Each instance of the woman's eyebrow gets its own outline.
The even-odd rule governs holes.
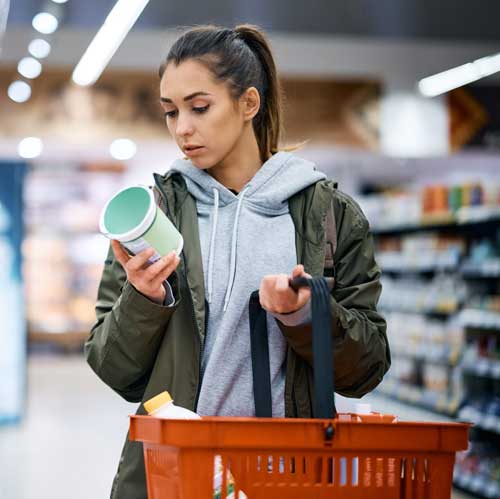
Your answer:
[[[184,101],[188,101],[200,96],[208,96],[212,95],[212,94],[205,92],[199,91],[191,94],[183,98]],[[172,99],[165,97],[160,97],[160,101],[166,103],[172,103]]]

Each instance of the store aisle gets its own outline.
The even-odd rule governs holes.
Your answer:
[[[111,482],[117,466],[121,448],[128,426],[128,414],[135,412],[135,405],[124,401],[97,378],[80,356],[44,356],[30,356],[29,367],[28,408],[27,416],[19,427],[0,428],[0,499],[104,499],[109,497]]]
[[[106,499],[109,495],[111,483],[117,464],[122,443],[128,427],[128,415],[135,411],[135,404],[128,404],[103,384],[93,373],[80,356],[31,355],[29,362],[28,414],[20,427],[0,428],[0,499]],[[371,399],[372,405],[378,409],[383,404],[381,400]],[[454,493],[453,499],[468,499],[467,495]]]

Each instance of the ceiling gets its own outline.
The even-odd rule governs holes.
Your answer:
[[[444,41],[500,41],[500,0],[482,0],[478,2],[467,0],[320,0],[311,2],[295,0],[213,0],[209,1],[185,0],[178,2],[159,0],[151,0],[136,24],[137,29],[159,29],[211,22],[230,26],[242,22],[255,23],[269,30],[360,37],[419,39],[440,39]],[[64,6],[64,23],[67,28],[94,29],[100,26],[116,0],[69,0]],[[30,25],[32,17],[43,8],[47,0],[11,0],[7,29],[17,26]]]

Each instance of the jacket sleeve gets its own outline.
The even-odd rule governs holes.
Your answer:
[[[96,308],[96,322],[84,347],[85,356],[90,366],[103,381],[129,402],[140,402],[146,386],[164,333],[172,316],[179,304],[179,293],[177,272],[175,272],[168,278],[175,300],[171,306],[158,305],[137,291],[126,279],[126,274],[120,263],[116,261],[111,247],[110,247],[99,287]]]
[[[391,360],[386,333],[386,321],[377,311],[376,307],[381,291],[380,270],[374,259],[374,245],[367,220],[354,202],[350,200],[344,204],[344,210],[341,217],[341,226],[337,221],[338,231],[338,245],[335,257],[336,283],[331,295],[330,306],[332,321],[332,335],[334,347],[334,371],[335,389],[339,394],[350,397],[360,397],[372,390],[378,385],[389,368]],[[310,323],[296,326],[287,326],[278,321],[278,325],[292,348],[312,366],[312,327]]]

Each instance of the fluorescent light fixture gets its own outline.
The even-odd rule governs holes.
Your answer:
[[[57,30],[58,24],[59,24],[57,18],[53,14],[46,12],[41,12],[36,15],[33,19],[32,24],[35,30],[36,30],[43,34],[50,34]]]
[[[28,46],[28,50],[31,55],[39,59],[43,59],[49,55],[51,48],[50,44],[46,40],[40,39],[33,39]]]
[[[11,83],[8,88],[8,95],[10,99],[18,103],[26,102],[31,96],[31,88],[29,84],[20,80],[18,80]]]
[[[87,86],[95,83],[147,4],[149,0],[118,0],[75,68],[72,77],[75,83],[82,86]]]
[[[65,3],[69,0],[52,0],[54,3],[61,4]]]
[[[42,153],[43,149],[43,143],[40,138],[34,137],[27,137],[21,141],[18,145],[18,154],[23,158],[28,159],[32,159],[38,157]]]
[[[18,72],[24,77],[29,79],[33,79],[39,76],[42,70],[42,66],[40,62],[32,57],[25,57],[19,61],[18,66]]]
[[[116,139],[111,143],[110,148],[110,153],[113,158],[119,160],[127,160],[132,158],[136,154],[137,148],[136,144],[132,140],[128,139]]]
[[[500,53],[475,60],[471,63],[468,63],[420,80],[418,84],[419,91],[425,96],[429,97],[433,97],[473,82],[493,74],[500,71]]]

